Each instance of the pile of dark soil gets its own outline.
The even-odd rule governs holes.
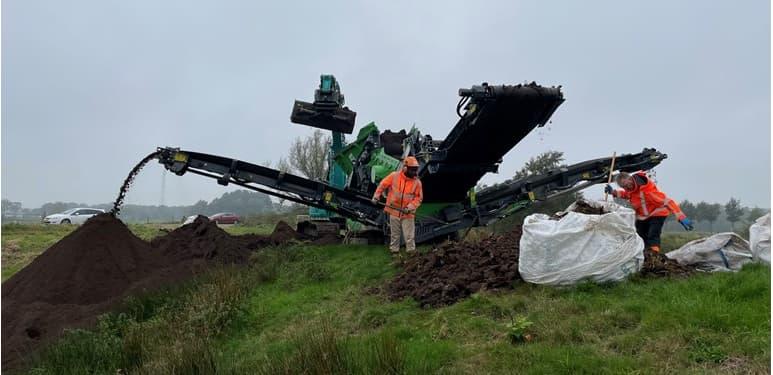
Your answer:
[[[53,304],[73,303],[82,305],[97,303],[111,298],[125,290],[133,283],[146,276],[151,269],[162,260],[157,253],[152,251],[149,244],[132,234],[125,225],[110,215],[104,214],[89,220],[87,225],[83,225],[45,251],[26,267],[2,284],[3,305],[8,300],[19,303],[43,302]]]
[[[644,249],[644,262],[640,273],[644,276],[656,277],[675,276],[688,276],[692,274],[696,271],[696,268],[690,266],[682,265],[661,253],[656,253],[648,249]]]
[[[575,207],[573,211],[584,214],[597,215],[602,215],[606,213],[602,207],[594,207],[590,205],[590,204],[583,200],[579,200],[575,202]]]
[[[109,214],[104,214],[93,218],[44,252],[30,264],[2,284],[2,346],[3,370],[18,363],[24,354],[60,335],[63,329],[81,327],[91,324],[96,316],[105,311],[138,282],[151,276],[158,264],[164,264],[165,260],[146,243],[131,233],[125,225]]]
[[[477,243],[455,242],[446,243],[425,254],[418,255],[408,260],[403,269],[385,288],[389,297],[394,300],[406,297],[412,297],[424,307],[432,307],[452,304],[478,291],[512,287],[513,283],[520,278],[518,271],[519,244],[522,228],[518,227],[504,235],[487,238]]]
[[[293,242],[308,241],[312,240],[312,238],[296,231],[288,224],[283,221],[279,221],[270,235],[266,236],[254,235],[248,235],[240,236],[242,240],[247,241],[247,248],[252,250],[268,246],[274,246],[281,245]]]
[[[119,220],[109,214],[102,214],[91,219],[37,257],[33,262],[2,284],[2,369],[18,367],[26,355],[59,337],[64,329],[88,327],[96,323],[96,317],[118,304],[126,296],[155,289],[181,281],[214,264],[246,264],[253,249],[301,238],[287,223],[280,223],[271,236],[231,236],[204,217],[199,217],[194,221],[148,243],[137,237]]]
[[[299,233],[288,224],[283,221],[279,221],[276,225],[273,231],[269,237],[270,241],[274,244],[280,244],[288,242],[295,240],[297,241],[309,239],[308,237],[300,233]]]
[[[251,253],[247,246],[252,238],[248,237],[242,238],[230,235],[204,216],[198,216],[193,222],[176,229],[164,236],[153,239],[150,244],[155,250],[172,262],[177,262],[195,259],[216,260],[222,263],[231,263],[242,264],[246,262]]]
[[[586,201],[582,199],[575,201],[575,208],[570,212],[575,212],[583,214],[594,215],[602,215],[607,213],[603,207],[595,207],[591,205]],[[560,220],[567,215],[569,211],[560,211],[550,216],[550,220]]]

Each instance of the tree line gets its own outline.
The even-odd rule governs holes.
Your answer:
[[[173,206],[159,205],[145,205],[125,204],[121,210],[119,217],[126,222],[178,222],[191,215],[210,215],[221,212],[231,212],[243,216],[275,212],[281,210],[266,194],[247,190],[238,190],[227,192],[209,202],[201,200],[192,205]],[[71,208],[82,207],[99,208],[109,211],[112,207],[112,203],[91,204],[72,202],[48,202],[37,208],[24,208],[21,203],[2,199],[2,216],[4,222],[21,221],[38,221],[47,215],[59,213]]]
[[[735,231],[739,230],[743,232],[758,218],[769,212],[769,210],[757,207],[743,207],[739,199],[732,197],[725,204],[715,203],[710,203],[703,201],[695,203],[688,200],[683,200],[679,204],[683,212],[695,222],[699,224],[704,223],[702,230],[711,232],[718,231]]]

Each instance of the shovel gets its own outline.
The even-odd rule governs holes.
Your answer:
[[[609,175],[607,184],[611,184],[612,178],[612,173],[614,169],[615,162],[616,156],[616,152],[613,152],[612,160],[611,161],[611,165],[609,171]],[[609,194],[605,192],[605,197],[604,199],[605,203],[608,199],[608,196]]]

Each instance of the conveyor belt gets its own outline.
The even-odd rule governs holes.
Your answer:
[[[428,202],[446,202],[463,200],[469,189],[473,187],[486,172],[495,172],[504,155],[508,152],[536,127],[544,125],[564,99],[559,87],[546,88],[533,83],[528,85],[477,86],[470,90],[460,90],[460,94],[470,96],[465,113],[442,143],[422,172],[422,180],[425,189]]]

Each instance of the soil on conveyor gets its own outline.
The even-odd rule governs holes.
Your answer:
[[[394,300],[411,297],[425,307],[433,307],[452,304],[478,291],[512,287],[515,281],[520,279],[518,270],[519,243],[522,229],[518,227],[510,232],[499,236],[493,236],[476,243],[460,242],[445,243],[425,254],[418,255],[407,260],[402,271],[391,280],[385,288],[389,297]]]
[[[644,276],[653,277],[657,277],[674,276],[678,277],[683,276],[688,276],[692,274],[697,270],[693,267],[679,264],[678,262],[668,257],[661,253],[656,253],[648,249],[644,249],[644,262],[640,274]]]
[[[137,237],[119,220],[109,214],[102,214],[91,219],[41,254],[30,264],[2,284],[2,369],[21,367],[25,356],[60,336],[64,329],[88,327],[96,323],[96,317],[114,307],[126,296],[140,293],[182,281],[215,264],[243,264],[247,262],[252,250],[302,238],[285,223],[280,223],[270,236],[247,235],[243,236],[231,236],[205,217],[201,216],[194,221],[148,243]]]

